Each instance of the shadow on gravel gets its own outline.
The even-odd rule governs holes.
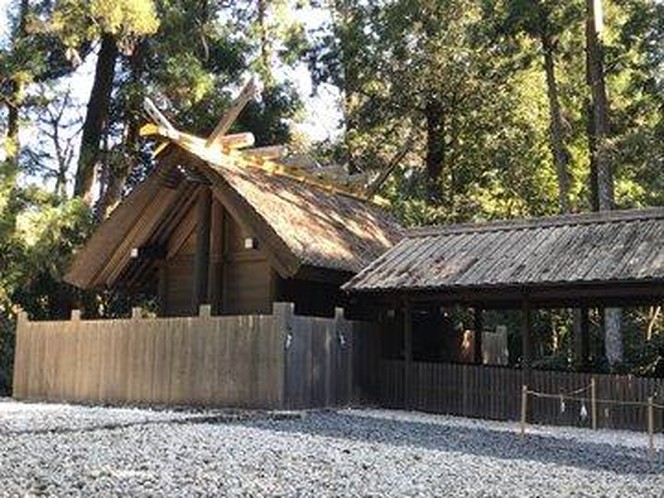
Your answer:
[[[100,431],[116,430],[134,427],[147,426],[170,425],[220,424],[226,424],[236,422],[248,422],[258,420],[287,420],[295,417],[300,419],[300,415],[282,414],[267,414],[263,412],[236,412],[207,415],[193,415],[189,417],[182,417],[171,419],[138,420],[129,422],[92,422],[88,425],[76,427],[63,426],[59,427],[10,430],[0,429],[0,435],[29,435],[93,433]]]
[[[395,420],[390,420],[339,413],[323,413],[312,414],[302,420],[274,421],[259,420],[239,422],[240,424],[256,428],[329,437],[346,440],[469,454],[507,460],[530,460],[545,464],[565,465],[592,470],[604,470],[619,474],[636,474],[647,475],[664,473],[664,465],[662,451],[657,456],[657,461],[651,464],[648,460],[645,448],[633,448],[596,442],[586,442],[548,437],[539,435],[528,435],[522,442],[515,433],[481,428],[468,428],[451,425]]]

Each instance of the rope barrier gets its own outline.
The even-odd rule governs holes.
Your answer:
[[[580,388],[565,392],[563,391],[555,394],[537,391],[529,389],[525,392],[539,398],[557,399],[560,400],[564,399],[567,400],[585,402],[591,402],[593,398],[577,397],[573,396],[573,395],[592,389],[592,384],[589,384]],[[595,403],[611,404],[623,406],[649,406],[647,402],[635,401],[621,401],[609,399],[602,399],[596,398]],[[654,402],[653,401],[652,406],[660,409],[664,409],[664,405]]]
[[[528,390],[527,393],[536,397],[542,398],[559,399],[562,397],[567,400],[586,402],[591,402],[593,398],[578,397],[555,394],[537,392],[537,391]],[[626,406],[648,406],[648,402],[632,401],[620,401],[608,399],[602,399],[598,398],[594,400],[597,403],[610,404]],[[659,408],[664,408],[664,406],[653,402],[653,406]]]
[[[522,385],[521,405],[520,438],[523,439],[525,435],[527,420],[528,395],[538,398],[552,399],[559,400],[561,405],[561,414],[566,411],[565,404],[565,400],[577,401],[581,403],[581,408],[580,417],[585,420],[589,415],[586,407],[586,403],[590,403],[591,407],[591,422],[593,430],[597,429],[597,404],[640,407],[646,408],[647,420],[648,446],[648,457],[651,461],[655,458],[656,450],[654,440],[654,410],[655,408],[664,410],[664,405],[659,403],[655,403],[653,399],[657,392],[653,395],[649,396],[647,402],[639,401],[621,401],[610,399],[603,399],[597,398],[597,386],[595,378],[593,377],[590,384],[567,392],[551,393],[541,392],[529,389],[527,385]],[[591,390],[590,398],[576,395]],[[608,413],[608,408],[604,407],[605,413]]]

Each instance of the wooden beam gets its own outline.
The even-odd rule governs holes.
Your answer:
[[[661,304],[664,299],[664,279],[648,281],[617,281],[581,284],[532,285],[528,289],[528,300],[534,308],[560,308],[584,306],[591,308],[602,306],[644,306]],[[387,302],[394,296],[407,296],[415,303],[435,302],[442,304],[463,304],[471,306],[480,301],[485,309],[522,309],[523,287],[512,285],[495,285],[491,287],[462,287],[442,288],[438,290],[428,290],[401,288],[397,289],[380,289],[363,291],[347,290],[350,294],[368,299]]]
[[[411,392],[412,370],[412,334],[413,330],[412,315],[412,304],[407,298],[403,304],[403,337],[404,359],[404,408],[409,409],[411,406]]]
[[[266,160],[273,159],[280,160],[286,155],[287,151],[287,147],[283,145],[272,145],[274,146],[269,146],[247,149],[243,150],[243,153],[251,156],[257,158]]]
[[[192,295],[192,312],[197,312],[201,304],[208,304],[208,284],[210,253],[211,198],[212,198],[210,189],[206,188],[201,190],[199,196],[197,214],[197,231],[196,250],[194,264],[194,287]]]
[[[255,142],[255,138],[253,134],[249,132],[239,133],[230,135],[226,135],[219,137],[215,143],[223,147],[227,147],[231,149],[240,149],[246,147],[251,147]]]
[[[575,310],[574,313],[578,313],[578,327],[574,326],[574,353],[575,367],[580,370],[584,370],[588,366],[589,352],[589,310],[586,306]]]
[[[482,340],[483,324],[483,309],[477,306],[474,309],[474,345],[473,349],[474,353],[474,363],[479,365],[483,364],[483,344]]]
[[[211,256],[209,280],[208,294],[213,314],[217,315],[223,312],[222,300],[223,296],[223,277],[224,255],[224,210],[222,205],[217,199],[213,197],[212,202],[212,214],[210,235],[211,237],[210,246]]]
[[[252,78],[244,87],[229,109],[224,114],[206,141],[206,146],[210,146],[216,143],[219,138],[226,134],[248,102],[251,100],[258,90],[255,80]]]
[[[370,198],[377,194],[380,189],[406,155],[412,147],[415,138],[411,135],[407,140],[406,144],[402,147],[390,161],[388,164],[379,175],[366,189],[366,195]]]
[[[144,97],[143,107],[145,111],[153,121],[162,127],[170,129],[174,129],[171,123],[155,105],[149,97]]]
[[[522,363],[524,371],[530,371],[532,364],[532,338],[531,331],[531,305],[528,299],[524,298],[522,302]]]
[[[590,356],[590,320],[589,311],[590,311],[587,307],[583,307],[581,311],[581,365],[583,368],[587,368],[589,364]]]
[[[158,298],[159,316],[166,316],[168,312],[168,277],[167,264],[164,260],[158,263]]]

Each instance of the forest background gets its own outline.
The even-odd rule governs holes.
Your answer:
[[[178,129],[206,136],[250,74],[259,76],[261,93],[241,114],[232,131],[252,131],[259,145],[288,144],[290,151],[373,177],[391,171],[380,191],[406,226],[664,205],[664,4],[655,0],[254,0],[4,0],[6,20],[0,32],[0,394],[10,387],[16,311],[23,307],[33,318],[66,318],[73,302],[84,305],[87,315],[117,316],[127,311],[123,297],[110,292],[82,293],[60,281],[73,253],[151,167],[151,146],[137,132],[147,119],[141,105],[149,96]],[[664,376],[664,321],[660,306],[593,313],[593,368]],[[570,369],[574,313],[569,310],[541,311],[536,317],[539,366]],[[603,336],[601,324],[608,323],[613,339]],[[515,320],[509,313],[494,320]]]

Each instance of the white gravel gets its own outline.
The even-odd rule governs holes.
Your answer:
[[[658,454],[652,464],[647,458],[645,434],[619,431],[593,431],[553,427],[531,427],[525,441],[518,440],[516,424],[384,410],[341,410],[333,412],[310,412],[301,417],[273,419],[266,414],[252,414],[248,419],[227,420],[228,412],[161,411],[18,403],[6,399],[0,402],[0,496],[204,496],[208,495],[371,496],[664,496],[664,441],[658,436]]]

